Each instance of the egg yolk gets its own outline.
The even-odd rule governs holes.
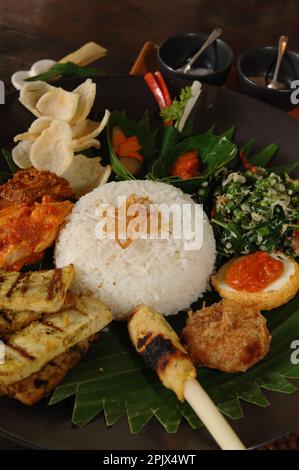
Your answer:
[[[244,256],[232,264],[228,270],[225,277],[226,284],[236,290],[251,292],[257,292],[261,291],[279,278],[284,270],[284,265],[283,261],[275,259],[265,252],[259,251],[256,253]]]

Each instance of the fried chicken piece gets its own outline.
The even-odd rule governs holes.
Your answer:
[[[201,365],[227,372],[244,372],[262,359],[268,353],[271,339],[269,332],[266,326],[266,321],[259,311],[253,307],[244,306],[230,300],[223,299],[223,300],[210,306],[190,314],[183,332],[183,338],[185,346],[194,362]]]
[[[0,268],[10,269],[18,271],[25,264],[34,262],[44,250],[52,245],[56,238],[60,227],[68,214],[71,210],[73,205],[70,201],[56,202],[47,196],[44,196],[41,203],[34,203],[33,205],[23,204],[13,205],[4,209],[0,210]]]
[[[45,171],[39,171],[33,168],[19,171],[8,182],[0,186],[0,210],[9,206],[23,203],[28,204],[32,204],[35,202],[41,202],[43,197],[47,195],[51,197],[56,201],[61,201],[69,199],[74,199],[74,193],[68,181],[52,173]]]

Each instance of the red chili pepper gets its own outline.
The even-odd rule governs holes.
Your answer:
[[[239,153],[240,158],[243,165],[245,169],[247,169],[253,173],[257,173],[258,170],[256,166],[251,165],[248,161],[245,155],[244,154],[243,150],[241,149]]]
[[[164,97],[162,92],[153,74],[152,73],[148,73],[144,75],[144,79],[152,92],[161,111],[165,106],[166,106]]]
[[[157,78],[157,81],[155,77],[152,73],[147,73],[144,77],[146,82],[153,94],[160,109],[161,110],[165,108],[168,104],[166,103],[171,103],[171,99],[165,82],[160,72],[156,72],[155,74]],[[168,126],[173,124],[172,121],[164,122],[164,126]]]
[[[166,106],[170,106],[172,105],[172,101],[170,95],[170,94],[165,81],[162,75],[159,71],[156,71],[154,74],[160,88],[162,92]]]

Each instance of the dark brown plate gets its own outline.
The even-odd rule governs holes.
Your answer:
[[[126,420],[122,419],[117,425],[107,429],[102,416],[98,418],[82,429],[74,427],[71,423],[71,401],[50,407],[44,402],[33,408],[26,407],[12,400],[0,398],[0,433],[30,447],[52,449],[210,449],[218,448],[205,430],[194,431],[183,422],[176,434],[166,434],[160,425],[152,420],[139,435],[130,435]],[[205,130],[216,123],[218,131],[222,131],[233,125],[237,125],[236,142],[243,143],[255,136],[258,148],[274,142],[281,146],[274,163],[292,162],[297,161],[299,142],[299,123],[284,113],[270,106],[240,94],[205,85],[195,111],[196,130]],[[299,427],[298,409],[299,405],[299,392],[289,395],[271,392],[265,392],[271,403],[270,407],[262,408],[244,403],[243,407],[245,418],[230,423],[248,447],[256,446],[285,434]],[[112,110],[126,110],[132,118],[138,118],[146,108],[154,121],[158,116],[158,109],[142,78],[134,76],[114,77],[106,77],[96,78],[97,85],[96,113],[102,113],[105,108]],[[27,129],[34,117],[17,102],[18,94],[8,95],[5,105],[0,106],[0,147],[11,148],[14,135]],[[64,85],[70,89],[77,85],[78,81],[68,80]]]

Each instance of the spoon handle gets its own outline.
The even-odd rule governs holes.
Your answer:
[[[279,40],[278,49],[278,53],[277,60],[273,77],[272,82],[276,83],[278,79],[279,69],[280,71],[281,62],[287,47],[288,43],[288,37],[286,36],[281,36]]]
[[[197,53],[195,54],[187,65],[186,67],[187,71],[190,70],[192,66],[197,59],[206,48],[211,44],[222,34],[223,30],[220,28],[215,28],[211,33],[207,39]]]

